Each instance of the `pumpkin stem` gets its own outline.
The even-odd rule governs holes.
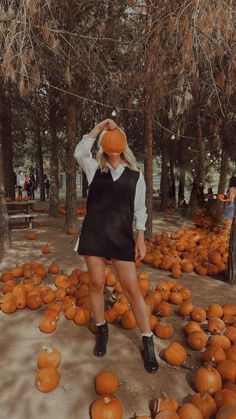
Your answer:
[[[111,399],[107,397],[104,397],[104,401],[107,405],[108,404],[111,402]]]

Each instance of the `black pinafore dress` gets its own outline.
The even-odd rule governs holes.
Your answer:
[[[139,178],[139,172],[125,167],[119,178],[114,181],[109,170],[106,172],[102,172],[98,168],[89,187],[86,211],[87,210],[82,226],[77,254],[91,256],[99,256],[111,259],[115,259],[127,261],[135,261],[135,244],[133,236],[134,203],[136,187],[137,182]]]

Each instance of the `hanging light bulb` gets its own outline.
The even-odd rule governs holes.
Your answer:
[[[114,109],[111,114],[114,118],[116,115],[116,111]]]
[[[193,160],[191,158],[190,162],[193,163]]]
[[[188,150],[191,150],[191,147],[189,145]]]
[[[171,137],[172,141],[173,140],[175,139],[175,135],[173,134]]]
[[[211,155],[211,153],[208,153],[207,156],[210,157]]]

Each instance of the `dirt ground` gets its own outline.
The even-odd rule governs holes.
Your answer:
[[[89,406],[97,397],[94,387],[94,377],[101,370],[111,370],[118,374],[120,382],[118,394],[124,408],[124,419],[130,419],[135,413],[142,414],[149,413],[148,403],[154,397],[158,397],[162,391],[177,398],[179,403],[189,400],[190,395],[194,393],[193,386],[193,378],[194,370],[183,368],[176,369],[168,366],[161,358],[163,350],[171,341],[186,343],[182,328],[186,321],[175,314],[176,306],[173,306],[173,314],[170,319],[175,329],[174,335],[168,342],[155,337],[155,348],[160,364],[159,372],[152,374],[145,372],[139,351],[140,334],[138,329],[128,331],[123,329],[118,322],[110,327],[110,336],[107,355],[100,359],[93,356],[94,336],[86,326],[77,326],[71,321],[66,320],[62,314],[55,332],[48,335],[41,333],[38,327],[44,309],[34,311],[27,309],[8,315],[0,312],[0,331],[1,335],[0,356],[1,377],[0,384],[0,419],[79,419],[89,419]],[[84,260],[75,253],[71,244],[71,237],[65,234],[63,215],[57,220],[46,217],[34,222],[34,229],[37,233],[37,241],[27,240],[27,230],[12,230],[12,248],[6,252],[0,267],[0,272],[5,271],[17,263],[22,264],[26,262],[41,262],[47,267],[54,261],[58,261],[65,273],[69,273],[76,267],[85,268]],[[210,277],[200,277],[194,274],[186,274],[178,281],[191,288],[193,304],[207,308],[209,303],[235,303],[236,289],[221,281]],[[43,346],[54,346],[59,348],[62,354],[62,363],[60,367],[61,379],[60,385],[54,392],[44,394],[35,389],[36,358]],[[154,224],[155,231],[174,231],[184,222],[178,217],[166,220],[157,217]],[[138,270],[148,271],[153,286],[160,280],[169,276],[168,272],[153,269],[143,264]],[[189,350],[188,365],[196,367],[199,363],[200,353]],[[43,255],[40,250],[45,243],[49,243],[52,249],[51,255]]]

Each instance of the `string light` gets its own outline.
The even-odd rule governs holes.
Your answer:
[[[111,114],[114,118],[116,115],[116,111],[114,109]]]
[[[173,134],[171,137],[172,141],[173,140],[175,139],[175,135]]]

